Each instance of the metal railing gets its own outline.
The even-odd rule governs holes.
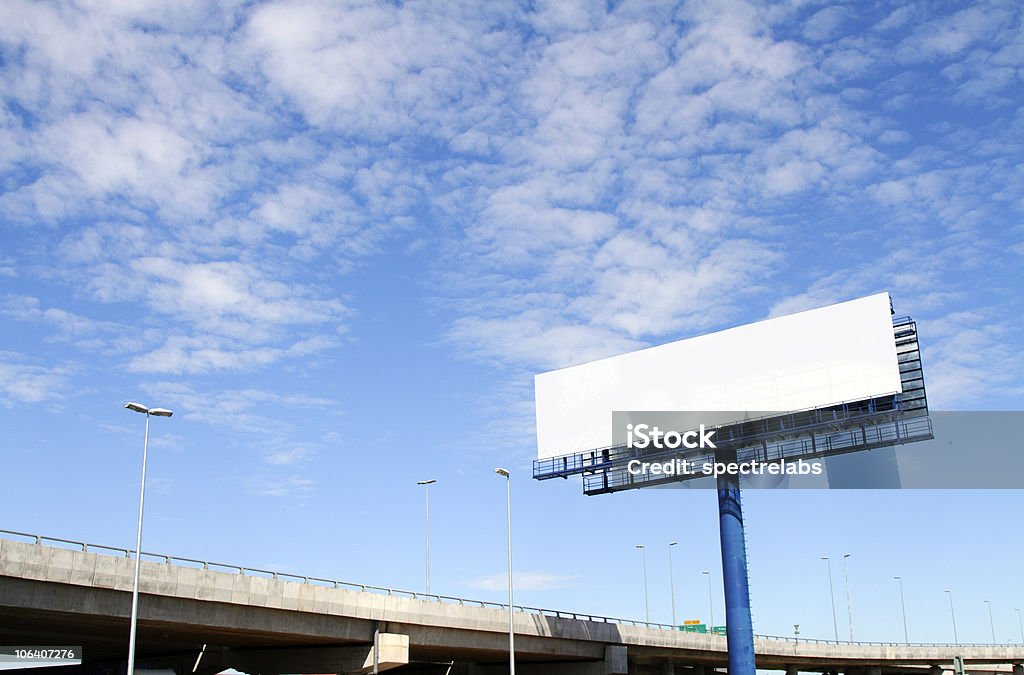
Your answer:
[[[430,594],[282,572],[142,551],[141,558],[149,561],[215,571],[232,571],[239,574],[293,582],[382,594],[398,597],[476,607],[508,610],[508,604],[436,594]],[[701,635],[715,639],[725,639],[725,635],[714,635],[710,633],[683,632],[679,626],[654,622],[604,616],[593,614],[514,605],[515,611],[549,617],[674,631],[686,635]],[[11,540],[28,539],[34,544],[128,558],[134,553],[134,549],[108,546],[36,534],[0,529],[0,537]],[[946,643],[851,641],[775,636],[755,634],[753,638],[795,643],[840,644],[867,646],[959,647],[1024,646],[1016,643]]]
[[[871,424],[881,420],[890,420],[900,417],[904,411],[899,392],[884,395],[842,402],[819,408],[810,408],[787,412],[773,412],[749,419],[711,426],[716,433],[715,442],[726,439],[728,444],[739,449],[765,442],[774,443],[784,438],[802,437],[835,425]],[[676,455],[703,459],[708,453],[667,450],[657,453],[632,447],[625,443],[533,461],[533,474],[535,479],[543,480],[607,469],[613,470],[631,459],[647,461],[656,456]]]

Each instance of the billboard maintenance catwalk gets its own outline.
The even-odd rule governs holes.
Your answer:
[[[730,674],[754,675],[755,669],[740,484],[778,485],[792,476],[820,474],[818,463],[823,458],[932,438],[915,322],[908,317],[894,319],[888,292],[848,301],[536,375],[535,388],[538,459],[533,463],[536,480],[582,475],[584,492],[589,495],[702,480],[717,489]]]

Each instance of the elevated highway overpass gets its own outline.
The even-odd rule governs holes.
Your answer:
[[[507,672],[508,606],[449,597],[412,593],[144,553],[141,567],[137,667],[173,669],[180,675],[191,672],[205,644],[196,673],[208,675],[230,667],[252,674],[367,672],[371,664],[374,632],[380,631],[380,671],[474,675]],[[60,672],[116,673],[124,672],[134,566],[128,551],[0,530],[0,645],[83,645],[85,658],[82,667],[63,667]],[[664,625],[518,607],[515,614],[517,672],[523,674],[614,675],[638,673],[711,675],[727,666],[725,637],[681,632]],[[852,643],[757,637],[755,646],[758,669],[867,675],[898,674],[942,675],[960,655],[969,673],[1001,671],[1024,675],[1024,646]]]

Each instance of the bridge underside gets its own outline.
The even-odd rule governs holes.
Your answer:
[[[507,634],[471,634],[463,630],[385,622],[268,608],[246,608],[242,620],[237,605],[141,594],[138,625],[137,668],[170,668],[180,673],[191,672],[204,644],[206,648],[196,673],[211,674],[230,667],[251,673],[348,672],[340,667],[371,654],[375,627],[387,634],[409,637],[407,664],[389,669],[399,672],[446,672],[453,662],[463,670],[468,666],[507,665]],[[82,645],[84,654],[83,668],[61,667],[59,673],[123,671],[128,647],[130,596],[122,591],[75,586],[7,577],[0,579],[0,645]],[[530,673],[529,665],[567,666],[570,673],[574,663],[604,665],[604,649],[598,644],[559,645],[542,638],[521,635],[517,641],[517,663]],[[51,669],[32,669],[35,674]],[[362,671],[357,665],[350,672]]]

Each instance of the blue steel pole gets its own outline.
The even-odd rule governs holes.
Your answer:
[[[723,475],[717,478],[720,521],[720,532],[726,611],[727,645],[729,666],[728,675],[755,675],[755,658],[749,596],[745,539],[739,482],[739,476]],[[735,461],[735,453],[726,461]]]

